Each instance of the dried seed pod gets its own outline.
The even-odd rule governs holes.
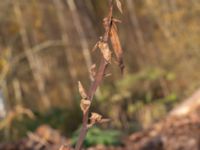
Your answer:
[[[83,113],[84,114],[87,112],[91,104],[91,101],[86,99],[82,99],[80,103],[80,106]]]
[[[110,63],[111,61],[111,54],[112,54],[109,48],[108,43],[103,42],[99,42],[98,47],[99,45],[99,49],[100,49],[103,56],[106,61]]]
[[[87,95],[84,88],[83,87],[80,81],[78,81],[78,86],[79,92],[80,94],[83,99],[87,99],[88,96]]]

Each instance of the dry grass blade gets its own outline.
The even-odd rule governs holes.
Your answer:
[[[12,124],[15,119],[24,115],[25,115],[31,119],[35,119],[35,116],[32,111],[28,109],[21,106],[16,106],[15,109],[9,112],[8,113],[6,117],[2,120],[1,119],[0,126],[0,130],[4,129],[5,128],[11,127]]]
[[[116,2],[117,8],[119,9],[120,13],[123,13],[122,6],[120,0],[115,0]]]
[[[110,37],[112,45],[113,48],[117,59],[118,64],[122,73],[123,73],[124,67],[123,60],[122,58],[123,52],[119,38],[117,31],[117,28],[115,22],[112,22],[112,24],[110,32]]]

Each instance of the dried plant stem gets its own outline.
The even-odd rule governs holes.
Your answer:
[[[92,83],[88,93],[88,99],[92,102],[94,95],[103,78],[105,74],[105,72],[109,64],[109,62],[104,59],[106,58],[102,57],[101,60],[101,62],[97,73],[93,82]],[[80,150],[82,146],[84,139],[87,133],[88,118],[89,114],[89,108],[83,116],[82,125],[82,126],[78,140],[78,141],[75,147],[75,150]],[[112,11],[113,7],[111,3],[110,8],[110,9],[108,17],[106,17],[110,20],[108,20],[109,24],[107,28],[104,29],[106,29],[105,33],[103,37],[103,42],[107,43],[109,39],[109,35],[110,27],[111,27],[110,25],[112,17]]]
[[[92,101],[97,88],[100,84],[104,76],[106,68],[107,68],[108,64],[108,63],[103,57],[101,60],[101,65],[100,63],[99,69],[96,76],[94,81],[92,82],[91,87],[88,93],[88,97],[90,101]],[[84,115],[83,114],[82,126],[78,140],[77,144],[76,145],[75,150],[80,150],[82,146],[83,142],[87,132],[88,118],[89,113],[88,109]]]
[[[86,34],[83,27],[82,28],[80,17],[77,11],[77,8],[75,4],[74,0],[66,0],[66,2],[68,5],[72,15],[73,22],[78,33],[79,39],[80,39],[80,43],[82,48],[82,52],[87,66],[88,71],[89,71],[92,64],[92,61],[89,49],[88,41],[86,39]]]
[[[101,83],[104,77],[109,64],[110,64],[111,60],[111,52],[109,46],[109,40],[111,40],[112,46],[115,54],[117,58],[118,64],[120,68],[122,73],[123,73],[123,69],[124,67],[122,57],[123,50],[122,50],[121,46],[117,32],[117,28],[115,22],[116,24],[117,20],[113,18],[113,0],[109,0],[109,12],[107,16],[103,19],[103,26],[105,30],[104,34],[96,44],[94,49],[99,48],[102,54],[102,56],[100,64],[97,72],[92,82],[89,90],[86,94],[85,90],[80,82],[79,83],[79,91],[82,98],[81,103],[80,105],[83,112],[83,115],[82,126],[78,140],[75,147],[75,150],[79,150],[82,148],[83,142],[87,133],[88,128],[90,127],[96,123],[101,123],[109,119],[102,119],[102,116],[98,114],[93,112],[90,118],[90,123],[88,126],[89,114],[89,109],[91,105],[94,96],[97,89]],[[121,5],[120,1],[116,1],[119,11],[122,12]]]

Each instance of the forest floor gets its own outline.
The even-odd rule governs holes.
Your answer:
[[[141,131],[125,137],[122,140],[123,146],[117,147],[108,147],[100,145],[93,147],[87,148],[87,150],[200,150],[200,107],[194,104],[199,100],[194,101],[200,95],[200,90],[189,99],[188,99],[176,109],[174,111],[170,112],[168,116],[164,119],[159,122],[154,124],[149,128],[145,130]],[[59,150],[60,145],[67,144],[71,141],[64,137],[63,137],[55,130],[46,125],[42,125],[33,133],[28,133],[26,138],[23,139],[14,143],[8,143],[0,144],[0,150]],[[68,148],[62,149],[63,150],[69,150]],[[182,112],[179,110],[184,110]],[[184,109],[189,108],[191,109]]]

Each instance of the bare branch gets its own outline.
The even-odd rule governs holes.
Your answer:
[[[90,119],[91,122],[88,126],[89,113],[89,109],[95,93],[97,89],[100,85],[104,77],[105,77],[106,71],[111,60],[111,52],[109,46],[110,32],[111,32],[113,15],[113,1],[111,0],[109,0],[109,4],[110,4],[109,8],[109,12],[107,16],[103,19],[103,26],[105,30],[104,34],[100,39],[95,45],[93,49],[95,49],[99,48],[102,54],[102,56],[100,64],[97,72],[91,85],[87,95],[87,101],[85,100],[86,101],[81,100],[81,108],[83,112],[83,117],[82,126],[78,140],[75,147],[75,150],[80,150],[82,147],[83,142],[85,137],[87,133],[88,127],[89,127],[96,123],[101,123],[109,121],[109,119],[102,119],[102,116],[96,113],[92,113],[92,115]],[[83,106],[83,102],[86,104],[84,108]],[[88,99],[91,102],[89,103],[88,104]],[[120,56],[121,58],[121,53]]]

